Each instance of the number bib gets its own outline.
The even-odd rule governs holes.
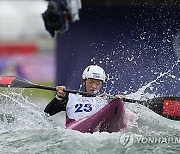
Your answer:
[[[78,120],[85,117],[93,114],[100,110],[103,107],[107,104],[107,100],[104,99],[100,97],[84,97],[80,95],[73,94],[69,94],[69,98],[68,102],[66,106],[66,113],[69,118],[72,119]]]

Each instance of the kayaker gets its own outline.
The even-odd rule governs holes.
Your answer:
[[[62,111],[66,111],[66,126],[72,122],[93,114],[95,113],[105,106],[109,102],[109,98],[108,96],[103,94],[90,97],[82,96],[83,95],[71,94],[65,93],[63,90],[67,88],[64,86],[56,86],[57,93],[55,97],[46,107],[44,111],[50,115],[51,116],[57,113]],[[98,94],[104,83],[106,79],[106,74],[104,70],[99,66],[95,65],[89,65],[83,72],[82,77],[82,81],[85,88],[85,91],[92,94]],[[124,96],[120,95],[116,95],[116,97],[118,97],[122,99]]]

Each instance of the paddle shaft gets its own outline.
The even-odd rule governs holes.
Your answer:
[[[31,87],[31,88],[35,88],[47,90],[57,91],[55,87],[44,86],[40,85],[33,84]],[[62,91],[69,93],[78,94],[85,95],[89,95],[89,93],[81,91],[73,90],[69,89],[65,89]],[[125,98],[122,100],[128,102],[133,103],[137,103],[143,105],[145,101],[134,100]],[[96,96],[94,95],[92,94],[92,96]]]
[[[133,103],[143,104],[145,102],[143,101],[135,100],[124,98],[123,101]]]
[[[44,86],[42,85],[31,84],[31,87],[21,87],[24,88],[33,88],[42,89],[46,90],[57,91],[55,87]],[[64,89],[63,91],[69,93],[78,94],[83,95],[87,96],[85,95],[90,96],[94,96],[94,94],[89,94],[91,93],[81,91],[68,89]]]

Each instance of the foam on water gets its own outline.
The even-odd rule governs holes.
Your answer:
[[[24,129],[31,129],[35,127],[36,128],[48,128],[53,126],[52,122],[45,114],[41,108],[32,103],[27,100],[27,98],[24,98],[22,94],[19,94],[11,92],[7,94],[4,94],[0,93],[0,109],[1,119],[0,124],[2,128],[1,127],[1,132],[4,128],[5,131],[9,130]]]

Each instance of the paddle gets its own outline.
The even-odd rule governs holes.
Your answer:
[[[180,97],[157,97],[159,98],[155,98],[144,101],[135,100],[124,98],[123,100],[126,102],[135,103],[143,105],[150,109],[156,113],[164,117],[169,119],[174,120],[180,121]],[[12,76],[1,76],[0,79],[0,87],[7,87],[12,88],[10,87],[19,88],[36,88],[41,89],[57,91],[55,87],[51,87],[39,85],[34,84],[24,79],[18,77]],[[95,96],[92,94],[90,94],[86,92],[67,89],[63,92],[78,94],[77,93],[82,95],[89,96]]]
[[[29,81],[18,77],[12,76],[0,76],[0,87],[16,88],[33,88],[42,89],[56,91],[56,88],[54,87],[45,86],[41,85],[34,84]],[[94,94],[86,93],[88,92],[79,91],[75,90],[65,89],[64,92],[70,93],[83,95],[86,96],[94,96]]]
[[[153,111],[158,114],[164,117],[169,119],[174,120],[180,121],[180,97],[176,97],[170,96],[172,97],[159,97],[151,99],[144,101],[135,100],[127,99],[122,99],[126,102],[128,102],[140,104],[145,106]]]

